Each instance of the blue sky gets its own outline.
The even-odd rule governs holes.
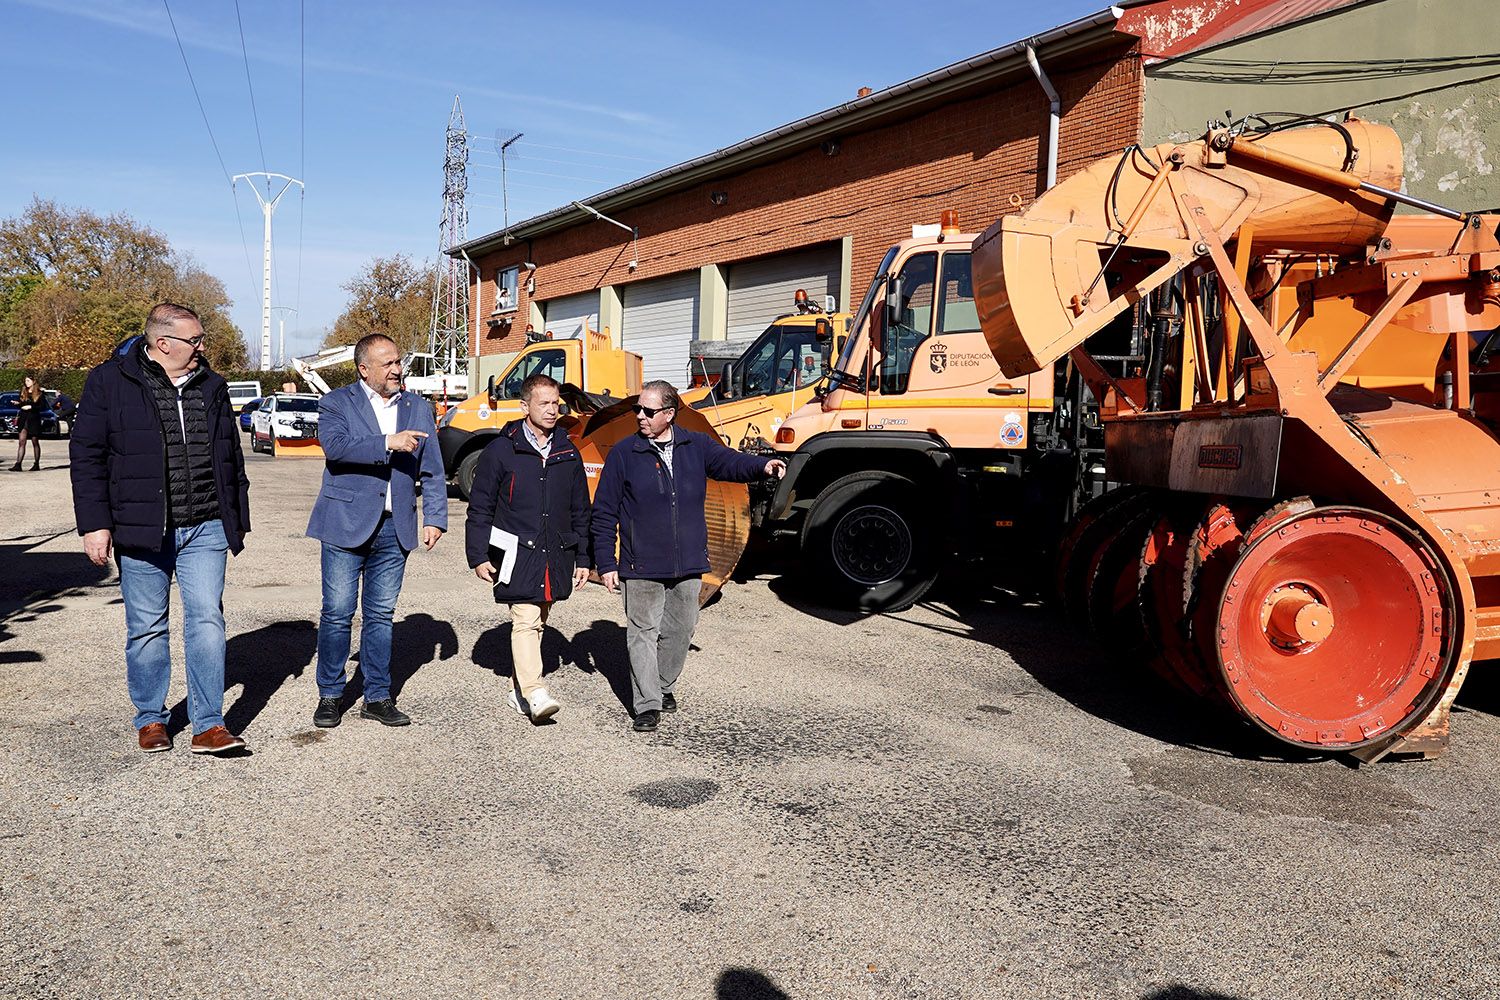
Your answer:
[[[1048,5],[1001,0],[952,0],[942,5],[864,3],[708,5],[694,3],[618,4],[329,3],[312,0],[240,0],[238,21],[234,0],[167,0],[224,164],[214,152],[162,0],[0,0],[0,61],[13,85],[0,157],[0,216],[14,216],[36,195],[106,214],[120,210],[160,230],[228,286],[237,324],[255,341],[260,327],[261,213],[248,189],[233,195],[224,174],[269,170],[303,178],[307,193],[290,192],[275,212],[275,304],[299,310],[285,321],[289,353],[311,350],[345,305],[343,283],[374,255],[436,257],[442,188],[443,135],[454,94],[461,95],[470,135],[469,236],[501,228],[500,175],[494,135],[524,133],[510,161],[510,218],[514,222],[850,99],[860,86],[887,86],[1103,8],[1102,0],[1064,0]]]

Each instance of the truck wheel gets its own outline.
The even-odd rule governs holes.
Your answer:
[[[808,515],[802,538],[803,553],[821,576],[832,598],[865,611],[893,612],[908,609],[928,591],[937,577],[938,563],[931,526],[918,516],[917,487],[906,478],[883,472],[863,472],[837,479],[820,493]]]
[[[468,454],[459,462],[456,472],[456,484],[461,498],[466,502],[470,499],[471,491],[482,449],[476,449]]]

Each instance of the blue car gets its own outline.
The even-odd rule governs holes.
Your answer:
[[[253,414],[259,407],[263,401],[263,396],[252,400],[242,405],[239,415],[239,422],[242,432],[249,433],[252,429],[252,420]]]
[[[0,394],[0,436],[18,436],[18,423],[20,408],[20,395],[17,391]],[[57,414],[53,408],[54,392],[43,390],[43,404],[46,408],[41,413],[41,433],[43,437],[60,437],[61,433]]]

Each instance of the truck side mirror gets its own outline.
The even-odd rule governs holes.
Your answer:
[[[730,361],[724,364],[714,392],[722,399],[734,398],[734,381],[736,373],[734,361]]]
[[[495,386],[496,376],[492,374],[487,381],[486,392],[492,408],[494,407],[496,401],[495,390]]]
[[[901,283],[901,279],[897,277],[891,279],[887,285],[885,300],[886,324],[889,328],[900,324],[903,307]]]

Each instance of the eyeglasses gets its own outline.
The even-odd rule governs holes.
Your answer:
[[[200,348],[204,342],[206,335],[201,334],[193,338],[184,338],[163,334],[159,334],[161,338],[182,342],[190,345],[195,349]]]
[[[675,407],[649,407],[637,404],[631,407],[634,414],[638,416],[643,414],[648,418],[653,418],[660,413],[670,409],[675,409]]]

